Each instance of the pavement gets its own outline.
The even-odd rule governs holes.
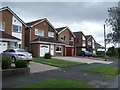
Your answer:
[[[109,64],[114,63],[111,61],[102,61],[105,60],[101,58],[97,59],[99,58],[86,57],[52,57],[52,58],[65,60],[70,61],[81,63],[85,63],[89,64],[96,63]]]
[[[48,65],[34,62],[31,61],[30,63],[29,61],[30,73],[34,73],[46,71],[60,69],[57,67]]]
[[[56,69],[48,71],[42,72],[32,73],[29,75],[24,75],[11,77],[3,78],[2,81],[2,88],[10,88],[26,84],[28,84],[39,81],[44,80],[46,80],[52,78],[60,78],[68,80],[73,80],[85,82],[89,84],[89,85],[93,85],[96,88],[118,88],[118,76],[115,77],[111,79],[106,78],[103,76],[97,73],[87,72],[84,71],[84,69],[93,67],[101,65],[105,65],[107,64],[99,63],[92,63],[90,64],[78,65],[69,67],[65,67],[58,69]],[[118,66],[118,61],[120,61],[116,59],[116,60],[112,62],[114,63],[108,64],[106,65],[117,66]]]

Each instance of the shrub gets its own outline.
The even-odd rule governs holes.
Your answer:
[[[106,53],[107,55],[111,57],[118,56],[119,54],[117,50],[117,49],[114,48],[114,46],[109,48],[108,49]]]
[[[44,56],[45,59],[51,59],[51,54],[50,53],[46,53]]]
[[[16,68],[27,68],[28,66],[28,65],[27,61],[23,60],[17,60],[15,63]]]
[[[92,52],[92,57],[97,57],[97,54],[93,53]]]
[[[97,57],[104,57],[105,56],[105,52],[103,51],[98,51],[95,53],[99,56]]]
[[[9,69],[11,67],[11,63],[12,61],[10,57],[4,56],[0,58],[1,60],[2,58],[1,62],[2,60],[2,69]]]

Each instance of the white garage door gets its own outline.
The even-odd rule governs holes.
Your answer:
[[[8,42],[0,42],[0,53],[1,53],[6,50],[8,46],[7,43]]]
[[[43,57],[45,54],[46,53],[50,52],[49,51],[49,45],[40,45],[40,57]]]
[[[51,47],[50,48],[50,52],[53,57],[54,53],[54,45],[50,45]]]

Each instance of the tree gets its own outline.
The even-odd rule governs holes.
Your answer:
[[[109,18],[105,20],[107,21],[105,21],[107,26],[110,26],[112,28],[112,32],[109,32],[107,35],[107,40],[105,40],[109,43],[112,43],[117,44],[115,43],[120,43],[120,8],[118,7],[112,7],[108,9],[109,17]]]

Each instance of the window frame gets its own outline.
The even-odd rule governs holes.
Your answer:
[[[58,47],[59,49],[59,50],[55,52],[62,52],[62,46],[58,45],[56,47],[56,51]]]
[[[35,35],[42,36],[44,36],[44,30],[43,30],[36,28],[35,29]],[[42,35],[38,34],[38,31],[42,31]],[[37,31],[36,32],[36,30],[37,30]]]
[[[12,31],[15,32],[22,32],[22,26],[16,25],[13,24],[12,27]],[[14,30],[14,26],[17,26],[17,31]]]
[[[5,22],[0,22],[0,30],[3,31],[5,30]]]
[[[54,38],[54,32],[50,32],[49,30],[48,35],[48,37],[50,37]],[[53,34],[53,35],[52,36],[52,34]]]

